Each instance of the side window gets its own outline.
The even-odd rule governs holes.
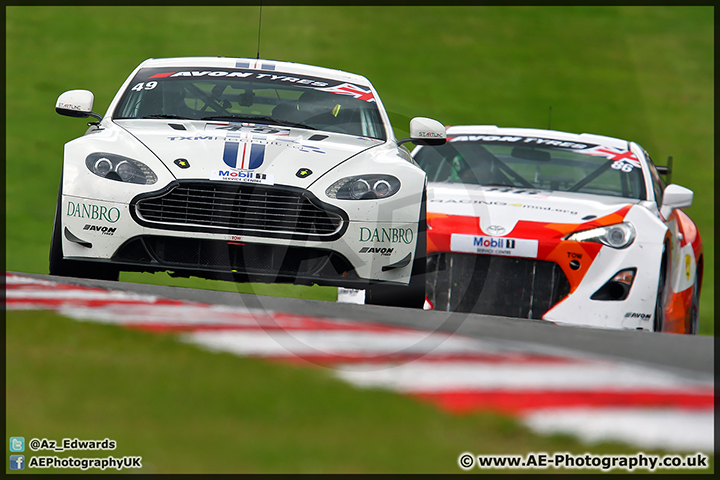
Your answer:
[[[659,209],[662,204],[663,194],[665,186],[664,182],[660,176],[655,166],[647,152],[644,153],[647,159],[651,177],[655,200]]]

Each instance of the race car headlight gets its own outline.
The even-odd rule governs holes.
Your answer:
[[[400,180],[390,175],[360,175],[358,176],[346,177],[332,184],[325,192],[328,197],[337,199],[352,200],[375,199],[387,198],[395,194],[400,188]]]
[[[153,184],[157,181],[157,177],[153,171],[145,164],[136,160],[118,155],[106,153],[91,153],[86,159],[86,166],[94,174],[104,178],[119,181],[145,185]]]
[[[573,233],[566,237],[565,240],[574,241],[583,241],[598,242],[610,247],[618,249],[622,249],[627,247],[633,242],[636,235],[635,230],[632,224],[628,222],[618,224],[590,229]]]

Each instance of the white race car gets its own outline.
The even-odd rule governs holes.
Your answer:
[[[50,254],[50,274],[118,280],[119,271],[169,271],[172,275],[273,283],[278,282],[369,288],[372,303],[423,306],[422,271],[425,264],[425,207],[426,173],[415,165],[403,143],[443,144],[446,130],[440,123],[420,116],[410,121],[410,138],[397,141],[376,90],[365,77],[335,70],[280,61],[201,57],[145,60],[129,75],[102,117],[92,111],[94,95],[86,90],[71,90],[59,96],[55,111],[71,117],[95,117],[85,135],[66,144]]]
[[[413,157],[428,174],[428,263],[427,308],[546,320],[553,322],[600,327],[688,333],[698,332],[698,306],[703,270],[703,246],[697,227],[681,209],[691,205],[694,192],[675,184],[666,185],[660,174],[670,175],[670,165],[656,168],[645,150],[636,143],[605,136],[490,126],[455,126],[447,129],[448,143],[437,147],[420,146],[413,150]]]

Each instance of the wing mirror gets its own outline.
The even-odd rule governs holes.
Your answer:
[[[671,184],[665,188],[663,195],[663,200],[661,208],[661,214],[667,218],[673,209],[690,207],[692,204],[694,195],[693,191],[679,185]]]
[[[94,100],[94,96],[92,92],[87,90],[71,90],[63,93],[58,97],[55,108],[57,113],[67,116],[79,118],[83,118],[92,117],[102,121],[102,116],[92,111]]]
[[[411,142],[417,145],[424,145],[435,146],[444,144],[447,140],[445,127],[439,122],[433,119],[422,117],[415,117],[410,122],[410,137],[398,141],[398,145],[408,142]]]

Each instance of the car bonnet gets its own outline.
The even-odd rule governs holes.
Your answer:
[[[251,183],[292,185],[306,187],[320,176],[343,161],[368,149],[383,144],[381,140],[334,133],[282,127],[221,122],[211,122],[139,120],[119,120],[115,122],[133,135],[156,155],[178,179],[196,179],[233,181],[246,175],[258,180]]]
[[[453,215],[471,217],[479,217],[480,227],[484,233],[491,235],[503,235],[511,232],[519,221],[527,221],[548,224],[554,223],[579,224],[617,212],[626,205],[638,203],[639,200],[625,198],[565,192],[555,192],[540,190],[530,190],[518,188],[473,186],[459,184],[429,183],[427,209],[430,220],[434,214]]]

